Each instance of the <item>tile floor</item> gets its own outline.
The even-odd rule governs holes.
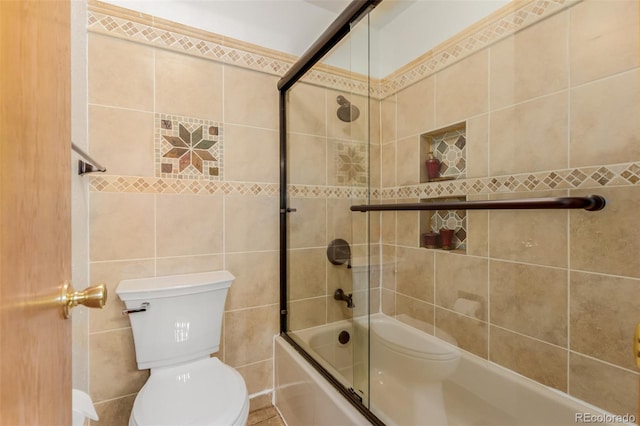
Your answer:
[[[265,425],[274,426],[285,426],[285,424],[274,407],[269,407],[251,412],[248,417],[247,426],[267,426]]]

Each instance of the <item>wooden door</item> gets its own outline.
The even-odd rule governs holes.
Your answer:
[[[63,282],[71,277],[70,246],[70,13],[68,0],[0,0],[0,425],[71,425],[71,321],[63,319],[56,301]]]

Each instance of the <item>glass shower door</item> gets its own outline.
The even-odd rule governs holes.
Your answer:
[[[287,212],[286,229],[287,334],[355,398],[368,405],[369,356],[368,349],[368,317],[370,310],[369,268],[369,229],[368,214],[350,211],[351,205],[367,203],[369,199],[369,168],[370,126],[368,63],[368,23],[363,19],[355,29],[286,93],[286,136]]]

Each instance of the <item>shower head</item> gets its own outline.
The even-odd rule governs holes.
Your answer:
[[[340,120],[346,122],[350,122],[354,121],[359,117],[360,111],[356,106],[351,104],[348,100],[341,95],[338,95],[336,101],[340,105],[337,111],[337,115]]]

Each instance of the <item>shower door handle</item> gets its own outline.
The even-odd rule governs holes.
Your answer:
[[[281,209],[281,213],[290,213],[295,212],[298,210],[295,208],[287,208],[285,209]]]

